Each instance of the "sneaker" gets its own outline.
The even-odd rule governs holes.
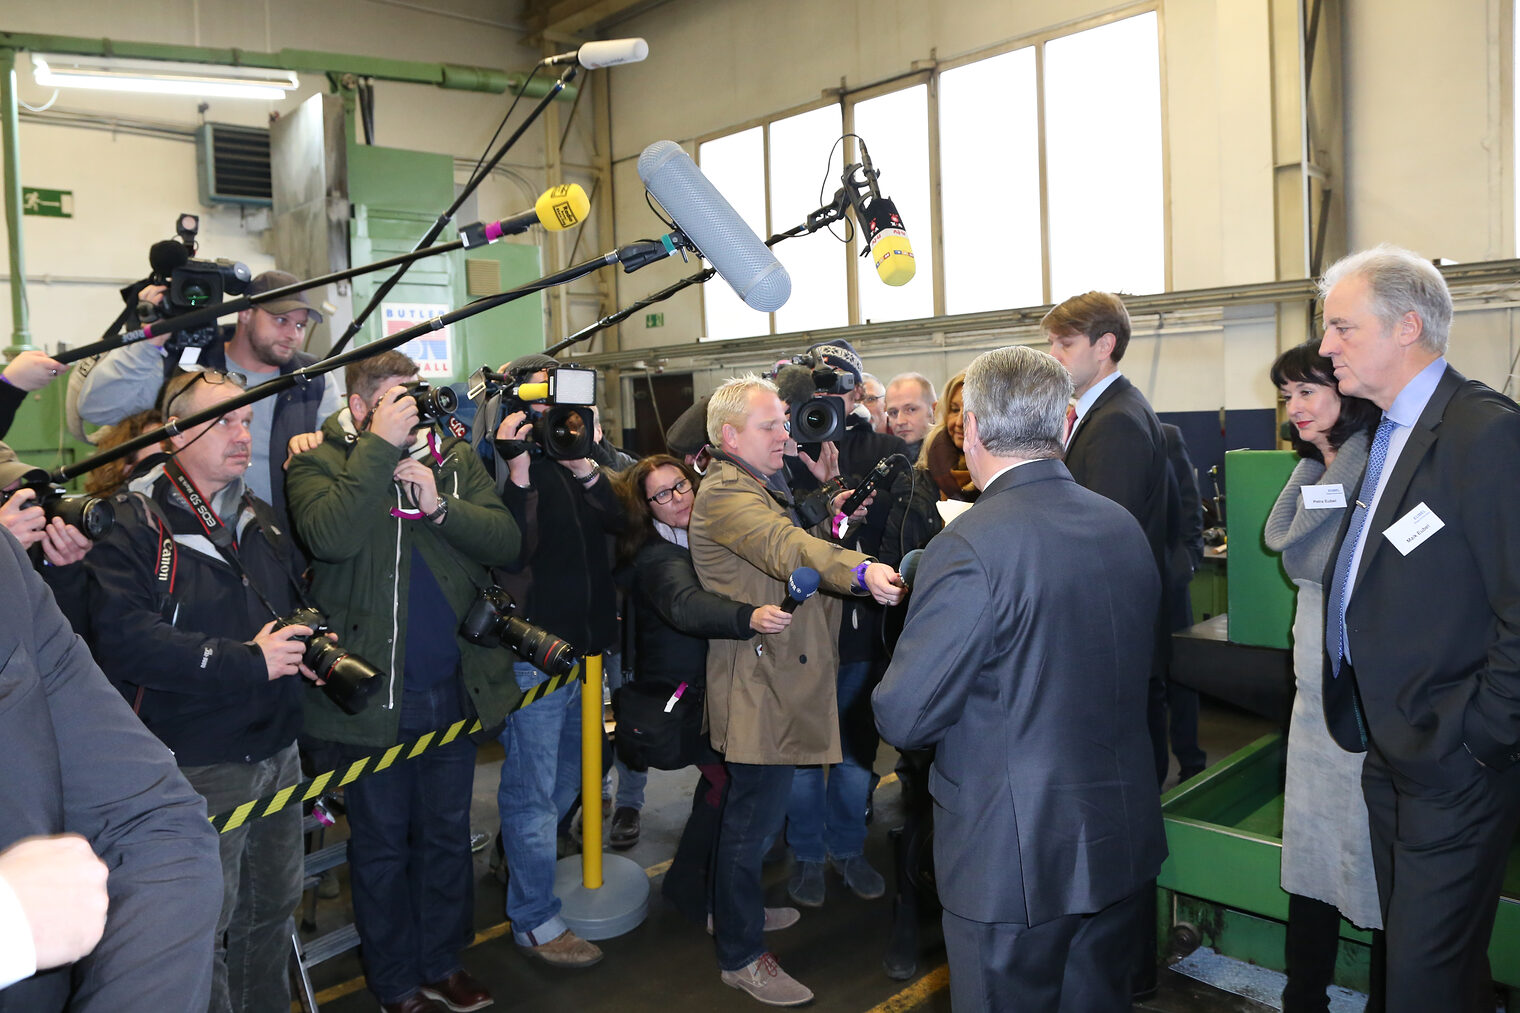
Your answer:
[[[800,919],[800,913],[796,908],[788,907],[781,907],[777,908],[765,907],[764,912],[763,932],[769,932],[783,930],[796,924]],[[707,931],[709,935],[714,934],[714,926],[713,917],[710,913],[707,917]]]
[[[724,984],[745,992],[763,1004],[786,1007],[803,1005],[812,1001],[815,995],[806,987],[782,970],[772,954],[765,953],[739,971],[721,971],[720,978]]]
[[[553,967],[572,968],[588,968],[603,960],[603,952],[594,944],[577,936],[568,929],[553,940],[536,946],[521,947],[524,952]]]
[[[640,835],[640,813],[638,809],[622,805],[616,809],[610,825],[609,842],[614,850],[626,850],[636,845]]]
[[[493,997],[483,984],[461,969],[456,971],[441,981],[421,985],[420,994],[439,1002],[455,1013],[469,1013],[493,1004]]]
[[[493,836],[488,832],[483,831],[470,834],[470,849],[472,853],[478,853],[485,849],[491,842]]]
[[[815,908],[823,906],[825,896],[824,863],[818,862],[799,861],[795,871],[788,883],[788,896],[800,906]]]
[[[861,899],[870,900],[882,897],[885,893],[885,880],[866,860],[863,856],[855,856],[844,860],[831,859],[831,865],[841,876],[850,890]]]

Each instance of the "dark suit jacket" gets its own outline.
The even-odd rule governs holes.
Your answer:
[[[938,745],[928,785],[936,804],[935,864],[940,897],[947,911],[975,921],[1040,923],[1065,914],[1095,912],[1123,898],[1155,876],[1166,852],[1146,718],[1146,692],[1160,580],[1136,521],[1114,503],[1078,486],[1060,461],[1029,463],[1001,476],[924,550],[904,630],[889,670],[872,697],[881,736],[901,749]]]
[[[0,583],[7,605],[0,613],[0,742],[4,742],[5,774],[0,779],[0,851],[26,836],[76,833],[85,837],[109,868],[110,907],[104,938],[89,957],[70,968],[41,973],[0,991],[0,1013],[38,1013],[65,1008],[131,1010],[188,1008],[208,1001],[211,979],[212,938],[222,891],[216,835],[207,821],[204,802],[185,781],[168,749],[144,728],[74,634],[17,542],[8,533],[0,534]]]
[[[1143,395],[1126,377],[1119,375],[1099,397],[1078,424],[1065,456],[1066,465],[1076,483],[1122,505],[1140,523],[1160,575],[1167,575],[1167,451],[1159,420]]]
[[[1393,767],[1413,780],[1434,786],[1470,781],[1473,757],[1499,770],[1520,762],[1520,502],[1515,479],[1520,473],[1520,411],[1512,401],[1448,367],[1392,470],[1375,513],[1367,521],[1365,544],[1346,617],[1356,683],[1331,677],[1328,656],[1324,673],[1326,717],[1332,736],[1345,748],[1358,752],[1366,747],[1363,726]],[[1445,525],[1405,556],[1387,541],[1382,532],[1423,502]],[[1327,616],[1335,558],[1333,554],[1325,575]],[[1352,512],[1348,510],[1337,543],[1344,539]]]

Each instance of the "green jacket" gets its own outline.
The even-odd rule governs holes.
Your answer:
[[[462,619],[482,586],[490,583],[489,566],[515,563],[520,551],[520,533],[481,463],[463,440],[447,439],[439,448],[443,461],[433,467],[439,492],[449,501],[444,523],[394,517],[390,509],[403,505],[392,475],[401,455],[395,447],[372,433],[351,434],[346,408],[325,420],[322,445],[292,459],[286,477],[286,495],[294,527],[313,558],[312,595],[343,645],[386,673],[387,684],[358,715],[348,715],[318,691],[306,694],[306,731],[318,739],[379,748],[396,743],[403,683],[410,565],[414,547],[419,550],[457,616]],[[502,649],[477,646],[459,638],[463,678],[480,721],[488,728],[501,721],[521,696],[513,676],[511,653]]]

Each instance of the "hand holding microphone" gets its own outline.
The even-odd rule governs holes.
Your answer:
[[[803,602],[814,595],[817,591],[820,583],[820,575],[815,569],[805,566],[794,569],[787,582],[787,600],[779,606],[781,611],[789,615]]]
[[[903,578],[890,565],[878,562],[873,562],[867,566],[863,576],[864,587],[880,605],[894,605],[901,601],[903,594]]]
[[[790,610],[782,606],[766,604],[755,608],[750,617],[749,624],[751,629],[762,634],[773,634],[782,632],[790,625],[792,618]]]

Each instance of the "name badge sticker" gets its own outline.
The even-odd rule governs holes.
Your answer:
[[[1347,505],[1343,485],[1339,483],[1308,485],[1300,487],[1305,509],[1320,509],[1343,508]]]
[[[1406,556],[1444,526],[1444,522],[1422,501],[1404,516],[1389,526],[1383,533],[1393,546]]]

